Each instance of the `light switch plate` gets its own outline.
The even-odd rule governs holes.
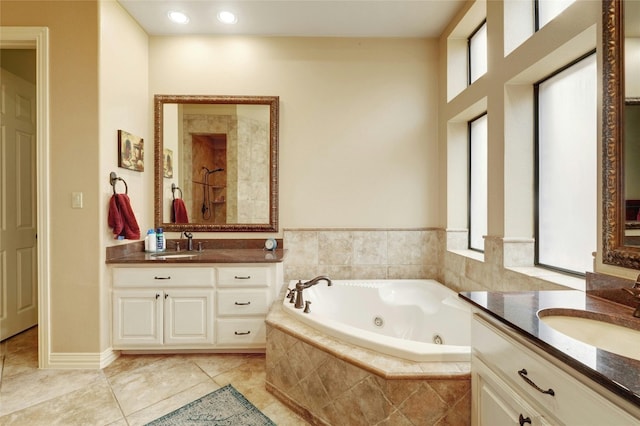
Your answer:
[[[81,192],[72,192],[72,208],[76,209],[80,209],[83,208],[83,193]]]

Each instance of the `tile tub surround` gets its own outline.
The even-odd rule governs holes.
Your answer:
[[[548,308],[581,310],[587,315],[591,313],[615,317],[620,317],[620,321],[640,330],[640,319],[632,318],[633,308],[591,296],[581,291],[566,290],[562,291],[497,292],[462,292],[460,297],[493,317],[554,358],[556,362],[575,370],[621,398],[637,410],[633,415],[640,416],[640,361],[617,355],[567,337],[545,325],[538,319],[537,312]]]
[[[283,239],[289,253],[285,262],[285,282],[295,279],[312,278],[318,275],[327,275],[334,279],[359,279],[438,278],[439,252],[438,232],[434,229],[409,229],[405,230],[393,229],[285,229]]]
[[[283,311],[280,304],[275,302],[267,318],[266,383],[267,389],[312,424],[327,425],[347,424],[351,425],[414,424],[442,425],[449,424],[463,425],[470,424],[471,395],[470,362],[440,362],[420,363],[382,355],[329,337],[292,318]]]

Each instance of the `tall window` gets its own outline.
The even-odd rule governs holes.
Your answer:
[[[469,36],[468,43],[468,84],[470,85],[480,77],[486,73],[487,69],[487,29],[486,20]]]
[[[540,29],[563,11],[576,0],[534,0],[535,16],[535,27],[536,31]]]
[[[488,151],[487,134],[487,114],[485,113],[469,122],[468,126],[469,138],[469,218],[469,248],[473,250],[484,251],[484,237],[487,233],[487,161]]]
[[[579,274],[593,270],[592,252],[596,250],[597,208],[597,82],[595,54],[591,53],[562,69],[535,85],[537,121],[536,189],[537,194],[536,247],[536,264]]]

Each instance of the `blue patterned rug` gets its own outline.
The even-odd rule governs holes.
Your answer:
[[[275,426],[275,424],[233,387],[229,384],[162,417],[147,424],[152,426],[177,425],[204,425],[227,426]]]

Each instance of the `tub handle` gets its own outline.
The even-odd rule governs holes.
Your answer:
[[[305,301],[305,307],[303,312],[306,313],[310,313],[310,309],[309,305],[311,304],[311,301]]]
[[[518,373],[523,380],[538,391],[544,394],[547,394],[551,396],[555,396],[555,393],[553,389],[549,388],[548,390],[544,390],[541,388],[530,379],[527,375],[528,374],[526,369],[522,369],[518,371]]]

